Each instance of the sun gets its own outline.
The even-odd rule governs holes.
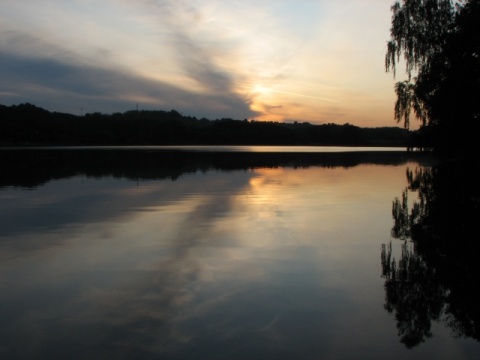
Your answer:
[[[254,85],[252,88],[252,92],[256,93],[260,95],[265,95],[271,93],[271,89],[265,86],[261,85]]]

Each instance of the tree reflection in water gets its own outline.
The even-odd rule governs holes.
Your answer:
[[[480,208],[479,186],[471,165],[450,162],[439,164],[429,168],[407,170],[408,187],[403,193],[401,199],[394,199],[392,210],[394,222],[391,236],[403,242],[398,261],[394,256],[391,243],[382,245],[381,261],[382,265],[382,276],[385,280],[385,310],[394,314],[400,339],[409,348],[415,347],[431,336],[431,325],[433,321],[441,321],[459,337],[470,337],[480,341],[480,240],[479,232]],[[413,204],[409,204],[408,198],[413,192],[419,195]]]

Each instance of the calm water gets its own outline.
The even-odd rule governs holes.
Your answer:
[[[413,345],[402,341],[402,320],[398,304],[388,296],[384,256],[391,242],[393,256],[401,258],[403,241],[392,234],[392,204],[407,188],[406,169],[430,168],[427,159],[398,151],[381,152],[336,150],[325,152],[301,148],[286,154],[285,148],[253,149],[193,149],[130,148],[126,149],[0,151],[4,168],[0,180],[0,359],[433,359],[479,359],[480,345],[474,337],[460,334],[441,316],[429,318],[428,328]],[[419,333],[412,322],[412,333]]]

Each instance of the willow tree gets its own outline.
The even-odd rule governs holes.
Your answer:
[[[410,117],[412,109],[422,127],[429,129],[433,146],[444,151],[455,151],[459,148],[478,151],[478,147],[466,146],[479,143],[476,137],[479,131],[480,111],[480,25],[480,0],[451,1],[447,0],[401,0],[392,5],[392,18],[389,41],[385,58],[385,69],[392,72],[396,76],[398,66],[403,62],[407,79],[396,83],[395,90],[397,97],[395,105],[395,121],[404,123],[405,128],[410,128]]]
[[[408,79],[395,85],[397,100],[395,106],[395,120],[399,122],[404,121],[404,126],[409,129],[410,121],[410,109],[414,109],[415,114],[421,120],[423,125],[427,125],[430,119],[428,115],[428,94],[420,93],[420,89],[417,85],[418,78],[411,75],[416,73],[420,76],[429,74],[434,67],[434,64],[441,55],[446,44],[447,35],[451,30],[454,18],[455,7],[450,0],[403,0],[401,4],[398,0],[392,7],[392,23],[390,31],[391,38],[387,45],[387,51],[385,61],[386,71],[392,71],[395,77],[396,69],[402,55],[405,65],[405,69]]]

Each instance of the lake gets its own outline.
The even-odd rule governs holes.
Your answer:
[[[478,301],[477,268],[468,268],[470,287],[463,294],[456,279],[440,258],[414,242],[421,220],[410,221],[409,212],[426,215],[412,205],[420,196],[406,170],[427,172],[436,165],[428,155],[396,149],[289,147],[97,147],[91,148],[2,149],[0,155],[3,169],[0,179],[0,353],[2,359],[444,359],[476,359],[480,357]],[[473,248],[447,264],[476,264],[463,260]],[[457,269],[460,279],[469,278]]]

